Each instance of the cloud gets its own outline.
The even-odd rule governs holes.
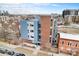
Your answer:
[[[36,13],[43,14],[41,13],[46,14],[44,13],[48,14],[54,11],[55,12],[57,10],[53,11],[55,10],[51,7],[58,6],[60,6],[60,4],[50,3],[23,3],[21,4],[0,4],[1,7],[2,5],[2,9],[7,10],[11,13],[18,14],[35,14],[33,13],[38,14]]]
[[[34,5],[41,6],[46,6],[51,4],[49,3],[31,3]]]
[[[61,5],[58,4],[52,4],[51,6],[57,7]]]

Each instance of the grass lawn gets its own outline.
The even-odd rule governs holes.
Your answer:
[[[59,32],[61,32],[73,34],[79,34],[79,29],[71,28],[61,27],[60,29],[59,27]]]
[[[46,53],[38,52],[38,54],[36,55],[41,56],[48,56],[48,54]]]

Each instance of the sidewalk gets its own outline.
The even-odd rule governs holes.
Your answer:
[[[62,53],[58,53],[60,54],[53,53],[53,56],[72,56],[67,54]]]
[[[33,55],[37,55],[38,51],[40,51],[40,46],[36,47],[37,48],[33,51]]]
[[[4,54],[0,53],[0,56],[11,56],[7,54]]]

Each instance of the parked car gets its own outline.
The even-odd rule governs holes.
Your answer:
[[[11,55],[14,55],[16,53],[13,51],[11,51]]]
[[[25,54],[21,53],[16,53],[15,51],[7,50],[9,49],[0,48],[0,53],[5,54],[7,54],[13,56],[25,56]]]
[[[13,51],[8,51],[7,53],[12,56],[12,54],[13,56],[15,52]]]
[[[25,56],[25,54],[19,53],[15,53],[14,56]]]
[[[5,49],[0,48],[0,53],[5,54]]]
[[[25,54],[18,54],[21,56],[25,56]]]

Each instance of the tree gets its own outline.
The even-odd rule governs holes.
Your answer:
[[[11,40],[13,40],[17,43],[19,42],[14,40],[18,40],[17,39],[19,40],[20,35],[19,26],[19,22],[17,22],[19,21],[15,22],[17,20],[13,20],[16,18],[8,18],[8,15],[7,17],[9,21],[8,21],[5,19],[1,19],[0,22],[1,23],[0,30],[0,38],[3,38],[5,42],[6,41],[9,41],[9,44]],[[8,14],[8,11],[4,12]],[[14,22],[15,24],[16,25],[11,24]],[[6,16],[5,15],[5,17],[6,17]],[[6,21],[3,21],[4,20]],[[10,26],[9,27],[9,25],[10,25]]]
[[[0,38],[3,38],[5,42],[6,41],[8,40],[6,40],[8,35],[9,35],[9,31],[8,33],[4,28],[1,28],[0,31]]]
[[[7,37],[9,43],[9,45],[11,41],[17,39],[17,36],[13,33],[9,33]]]

